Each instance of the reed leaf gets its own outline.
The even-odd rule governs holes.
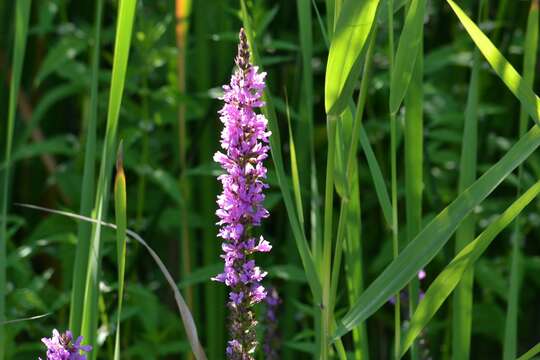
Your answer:
[[[403,356],[414,340],[435,314],[446,299],[472,268],[476,262],[500,232],[505,229],[528,204],[537,197],[540,192],[540,182],[538,182],[530,188],[483,231],[475,240],[464,247],[451,262],[437,277],[428,289],[424,298],[420,303],[411,320],[409,329],[405,335],[401,350],[401,355]]]
[[[335,26],[335,30],[331,41],[326,70],[325,85],[325,105],[326,113],[330,115],[338,115],[344,110],[352,94],[353,89],[361,69],[361,55],[365,50],[367,41],[375,21],[379,0],[369,0],[360,2],[355,0],[345,0]]]
[[[96,4],[94,30],[94,46],[92,52],[91,61],[92,75],[90,89],[90,102],[88,110],[88,126],[86,131],[83,178],[81,192],[80,214],[87,216],[91,216],[95,191],[95,164],[96,142],[96,132],[98,117],[98,96],[99,74],[99,61],[101,37],[101,27],[103,8],[103,0],[98,0]],[[84,222],[79,222],[77,235],[79,240],[76,248],[71,296],[70,313],[70,329],[76,333],[80,333],[82,324],[82,318],[84,301],[85,283],[88,265],[90,244],[91,224]]]
[[[124,87],[134,18],[136,0],[122,0],[119,5],[117,24],[109,102],[107,117],[107,124],[99,174],[94,209],[93,213],[97,222],[92,227],[89,256],[86,276],[81,333],[89,344],[95,349],[92,353],[94,360],[97,355],[96,337],[97,333],[100,268],[101,248],[101,222],[107,212],[107,201],[109,190],[109,180],[114,159],[116,136],[118,126],[121,103]]]
[[[493,44],[489,39],[453,0],[446,0],[466,30],[473,41],[496,73],[510,90],[520,101],[523,106],[536,123],[540,125],[540,99],[524,81],[514,68],[505,58],[502,54]]]
[[[481,177],[462,193],[448,206],[433,219],[386,268],[364,292],[339,323],[333,339],[341,337],[361,322],[365,320],[384,304],[392,295],[399,292],[443,247],[465,217],[479,204],[518,166],[540,145],[540,128],[536,125],[525,135],[494,165]]]

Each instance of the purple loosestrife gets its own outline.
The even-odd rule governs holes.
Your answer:
[[[261,99],[266,73],[258,73],[258,68],[249,62],[249,49],[244,31],[241,28],[239,36],[238,54],[235,60],[237,66],[229,85],[225,85],[222,99],[225,103],[219,114],[224,127],[221,133],[221,142],[222,152],[216,152],[213,159],[220,164],[225,173],[218,177],[223,187],[223,192],[216,198],[219,209],[215,212],[219,218],[219,235],[223,240],[224,272],[212,279],[224,283],[230,288],[228,306],[230,310],[230,337],[227,348],[227,358],[234,360],[254,360],[254,353],[257,345],[255,328],[257,323],[252,307],[266,298],[266,292],[261,282],[266,273],[256,266],[251,254],[258,252],[270,252],[271,246],[261,235],[258,239],[253,233],[255,228],[260,226],[261,220],[268,217],[269,213],[263,206],[264,195],[263,190],[269,187],[265,182],[267,170],[262,162],[268,157],[268,138],[271,134],[267,129],[267,120],[263,115],[255,113],[255,109],[265,105]]]
[[[80,353],[88,352],[92,350],[91,346],[87,346],[81,345],[82,340],[82,336],[79,336],[75,342],[73,342],[73,335],[69,330],[62,334],[61,334],[54,328],[52,338],[42,338],[42,342],[47,346],[47,360],[86,360],[86,355]]]

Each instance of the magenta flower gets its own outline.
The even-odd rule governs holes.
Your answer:
[[[65,333],[61,334],[54,328],[52,338],[42,338],[42,342],[47,346],[47,360],[86,360],[86,355],[80,353],[88,352],[92,350],[91,346],[80,345],[84,337],[79,336],[75,342],[73,342],[73,335],[68,329]]]
[[[263,190],[269,187],[265,182],[267,171],[262,162],[268,157],[268,138],[271,134],[267,129],[267,120],[263,115],[255,113],[255,109],[265,105],[261,99],[266,73],[258,73],[258,68],[249,63],[249,49],[244,31],[241,28],[239,36],[238,54],[235,60],[237,68],[232,77],[229,85],[225,85],[222,99],[225,103],[219,114],[224,126],[221,135],[221,146],[224,152],[216,152],[213,159],[220,164],[225,173],[219,176],[223,189],[217,200],[219,208],[216,213],[219,218],[219,235],[223,240],[224,271],[212,279],[226,284],[230,289],[228,306],[230,310],[230,340],[227,347],[227,355],[229,359],[252,360],[257,345],[255,327],[257,323],[252,309],[253,305],[262,301],[267,296],[261,281],[267,274],[259,268],[251,257],[254,252],[270,252],[272,246],[261,236],[257,237],[253,233],[255,228],[260,226],[262,219],[267,218],[270,214],[263,206],[264,197]]]

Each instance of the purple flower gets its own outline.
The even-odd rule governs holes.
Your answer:
[[[279,359],[279,349],[281,340],[278,333],[278,326],[277,311],[279,306],[282,302],[277,291],[273,286],[268,291],[268,295],[265,300],[266,304],[266,312],[264,321],[265,325],[265,329],[263,349],[266,360],[272,360]]]
[[[42,342],[47,346],[47,360],[86,360],[86,355],[80,353],[83,352],[88,352],[92,350],[91,346],[80,345],[83,339],[80,335],[74,343],[71,331],[67,330],[65,333],[61,334],[54,328],[52,338],[42,338]]]
[[[230,340],[227,347],[227,355],[229,359],[247,360],[254,359],[254,353],[257,345],[255,328],[257,323],[251,306],[265,300],[266,291],[260,282],[267,274],[258,267],[250,256],[257,252],[269,252],[272,246],[262,236],[256,237],[253,232],[269,214],[262,204],[265,198],[263,191],[269,186],[265,183],[267,171],[262,162],[268,157],[269,146],[268,139],[271,133],[267,130],[267,120],[262,114],[256,114],[255,109],[263,106],[262,93],[265,86],[264,81],[266,74],[258,72],[258,68],[249,63],[249,48],[244,30],[240,29],[238,54],[235,60],[237,67],[229,84],[224,86],[224,94],[221,98],[225,103],[219,114],[224,127],[221,133],[221,144],[222,152],[216,152],[214,159],[225,172],[217,178],[222,183],[223,191],[217,198],[218,209],[216,213],[219,219],[218,224],[220,228],[218,234],[223,240],[222,246],[224,263],[224,272],[211,279],[227,284],[230,289],[228,306],[230,310]]]

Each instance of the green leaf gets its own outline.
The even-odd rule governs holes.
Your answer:
[[[93,214],[98,222],[92,228],[88,265],[86,276],[82,323],[82,329],[81,333],[88,343],[97,350],[97,328],[99,312],[98,307],[101,249],[101,222],[107,211],[107,201],[109,193],[109,185],[116,148],[116,139],[121,103],[123,95],[135,13],[136,0],[122,0],[118,9],[118,14],[115,43],[107,119],[107,124],[99,174]],[[96,358],[97,351],[94,351],[92,357]]]
[[[37,88],[45,78],[55,71],[65,66],[67,62],[74,58],[89,45],[86,40],[79,37],[74,35],[75,36],[62,37],[58,43],[48,50],[47,54],[41,65],[39,71],[36,76],[34,83]]]
[[[360,59],[373,26],[377,10],[379,4],[379,0],[367,0],[363,1],[351,0],[346,0],[342,6],[332,39],[329,52],[325,80],[325,105],[326,113],[334,115],[340,114],[346,107],[352,93],[357,78],[361,70],[361,63]]]
[[[370,316],[385,303],[394,294],[399,292],[417,273],[423,267],[440,251],[465,217],[469,214],[472,209],[479,204],[520,164],[540,145],[540,128],[536,125],[510,149],[501,160],[494,165],[481,177],[432,220],[365,291],[340,322],[334,335],[334,339],[339,338]]]
[[[465,28],[471,38],[493,69],[511,91],[521,102],[527,111],[537,124],[540,124],[540,99],[536,96],[532,90],[523,80],[514,68],[488,38],[468,16],[463,11],[460,7],[451,0],[447,1]]]
[[[412,0],[408,8],[402,33],[399,40],[391,75],[390,96],[389,104],[391,113],[396,114],[405,96],[411,80],[417,59],[417,55],[422,43],[424,15],[426,0]]]
[[[359,138],[360,144],[367,159],[368,165],[374,184],[377,197],[383,213],[384,218],[386,221],[388,226],[391,226],[392,222],[392,208],[388,191],[383,175],[370,143],[368,136],[363,125],[360,124]]]
[[[540,192],[540,182],[537,182],[508,208],[480,234],[477,238],[462,249],[445,269],[441,272],[430,286],[427,291],[424,298],[420,303],[411,320],[409,330],[405,335],[401,350],[403,356],[414,340],[435,314],[450,294],[467,273],[473,269],[474,264],[480,257],[500,232],[507,227],[524,208],[533,200],[537,197]]]
[[[291,126],[291,122],[290,118],[289,107],[287,103],[287,118],[289,134],[289,142],[290,156],[291,166],[292,182],[293,192],[295,199],[300,225],[304,228],[304,219],[302,201],[300,182],[296,152],[294,138]]]
[[[88,122],[85,141],[83,178],[81,186],[80,214],[84,216],[92,216],[93,200],[95,193],[95,164],[98,112],[99,60],[101,40],[101,26],[103,14],[103,0],[98,0],[96,4],[94,26],[93,46],[91,60],[91,78],[88,115]],[[72,284],[69,322],[71,330],[76,333],[81,332],[87,270],[89,261],[90,239],[92,225],[85,222],[79,222],[77,232],[78,243],[76,248]],[[48,94],[51,98],[44,99],[39,105],[45,104],[44,109],[68,93],[68,87],[64,90],[59,87]],[[32,120],[37,123],[46,111],[42,110],[39,118],[37,108]]]

